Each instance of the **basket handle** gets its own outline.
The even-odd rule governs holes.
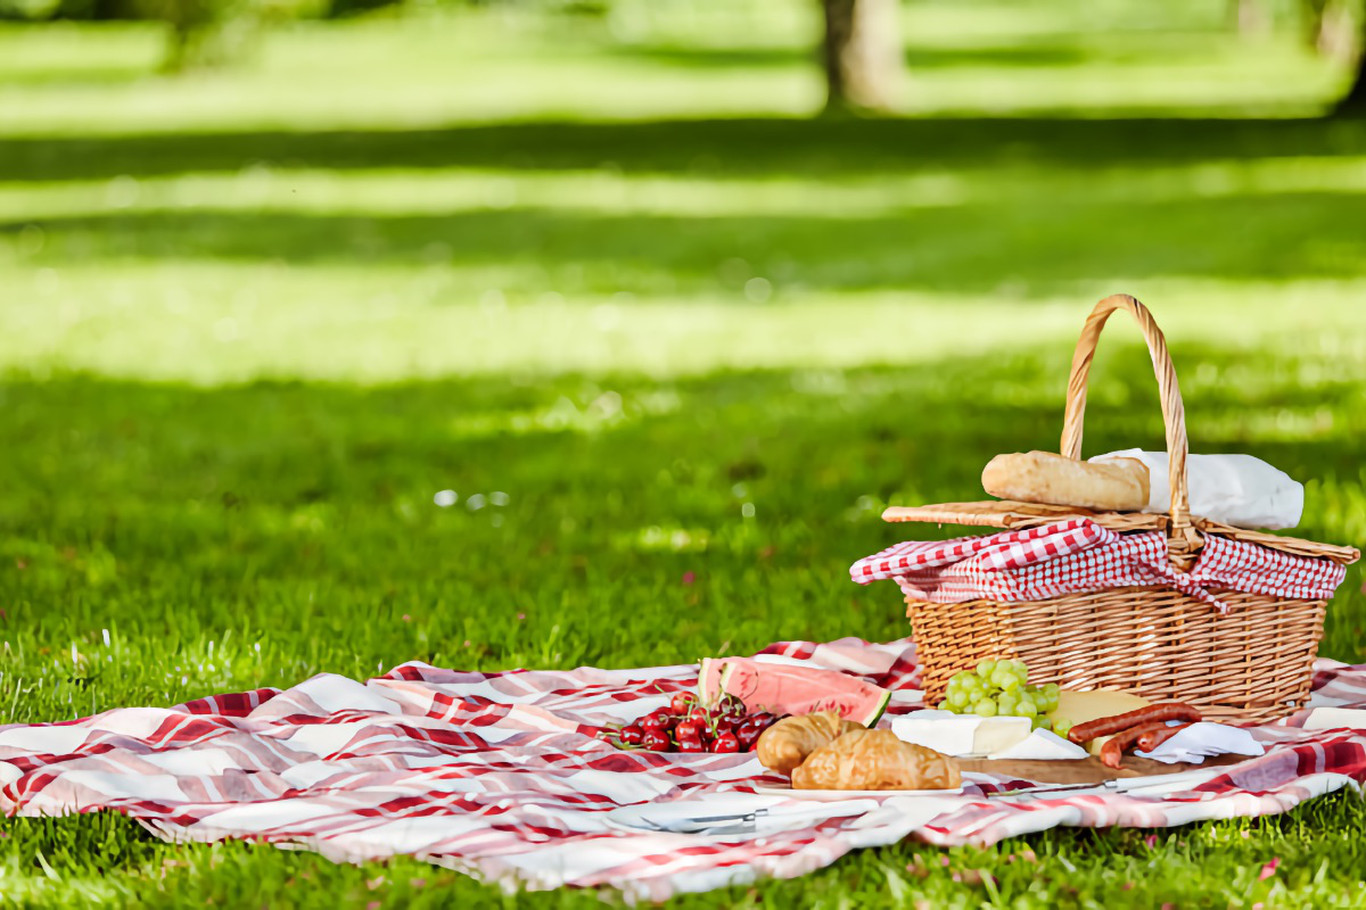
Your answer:
[[[1117,310],[1126,310],[1137,321],[1148,347],[1159,388],[1161,409],[1165,427],[1171,496],[1170,523],[1168,530],[1170,559],[1178,568],[1188,568],[1202,544],[1201,537],[1190,521],[1186,463],[1189,447],[1185,424],[1185,411],[1175,371],[1163,334],[1147,308],[1135,298],[1127,295],[1111,295],[1097,304],[1086,321],[1073,356],[1067,391],[1066,406],[1060,451],[1064,456],[1077,460],[1081,459],[1084,416],[1090,367],[1102,329],[1111,314]]]

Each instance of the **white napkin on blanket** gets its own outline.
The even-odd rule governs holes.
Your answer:
[[[1208,722],[1190,724],[1151,752],[1134,752],[1138,756],[1166,763],[1188,762],[1199,763],[1205,758],[1225,754],[1256,756],[1264,754],[1265,749],[1246,729]]]
[[[1293,528],[1298,524],[1303,510],[1304,486],[1268,463],[1247,454],[1191,454],[1186,457],[1190,513],[1236,527],[1280,529]],[[1099,462],[1121,457],[1140,460],[1148,467],[1150,494],[1146,512],[1166,513],[1171,510],[1167,453],[1129,449],[1096,456],[1088,461]]]

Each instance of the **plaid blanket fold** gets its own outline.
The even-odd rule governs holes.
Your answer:
[[[1054,826],[1166,826],[1206,819],[1282,812],[1312,797],[1366,781],[1366,730],[1304,731],[1302,714],[1282,724],[1253,728],[1267,755],[1232,766],[1198,788],[1161,799],[1133,796],[984,797],[1008,781],[974,778],[962,794],[930,798],[892,796],[867,815],[800,821],[757,838],[742,835],[720,838],[625,829],[608,815],[615,809],[661,801],[695,801],[701,809],[757,799],[757,787],[778,784],[751,755],[663,754],[615,749],[590,735],[596,725],[637,717],[696,684],[697,665],[620,670],[461,672],[410,662],[366,683],[325,673],[285,690],[265,689],[202,698],[171,708],[121,708],[73,721],[0,727],[0,808],[8,815],[55,815],[104,809],[125,812],[167,840],[208,841],[237,837],[308,848],[341,862],[408,854],[513,887],[608,886],[648,899],[748,882],[763,876],[793,877],[827,865],[851,849],[893,843],[909,835],[937,844],[989,843]],[[845,639],[829,643],[788,642],[772,645],[756,656],[850,673],[893,690],[892,716],[915,710],[922,704],[912,642]],[[1366,668],[1319,661],[1313,705],[1366,706]],[[811,804],[783,795],[777,807]]]

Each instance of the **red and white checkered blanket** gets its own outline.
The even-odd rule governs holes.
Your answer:
[[[1280,813],[1310,798],[1366,780],[1366,730],[1305,731],[1290,723],[1253,729],[1268,753],[1217,772],[1206,782],[1167,796],[1073,794],[983,798],[1019,782],[975,776],[960,796],[889,798],[859,816],[806,818],[756,836],[708,836],[626,830],[605,817],[614,808],[660,801],[695,801],[701,816],[761,801],[776,814],[811,802],[755,794],[755,786],[777,784],[750,755],[665,754],[620,751],[588,735],[586,726],[637,716],[696,684],[696,665],[627,670],[459,672],[412,662],[365,683],[323,674],[294,687],[208,697],[171,708],[125,708],[70,722],[0,727],[0,806],[8,815],[52,815],[108,809],[127,813],[167,839],[201,841],[238,837],[307,847],[340,861],[409,854],[509,885],[535,888],[606,885],[649,899],[750,881],[760,876],[794,877],[829,864],[851,849],[893,843],[911,834],[938,845],[985,844],[1055,826],[1169,826],[1198,820]],[[908,639],[879,645],[848,638],[828,644],[779,643],[764,650],[767,658],[850,672],[895,691],[890,713],[906,713],[920,705],[913,646]],[[1366,668],[1319,661],[1313,705],[1366,705]]]
[[[1129,586],[1174,588],[1226,612],[1227,607],[1209,589],[1225,589],[1295,599],[1329,599],[1346,576],[1346,567],[1330,560],[1297,556],[1252,543],[1207,534],[1195,566],[1187,573],[1178,573],[1170,566],[1166,538],[1159,532],[1118,534],[1083,517],[1028,529],[941,541],[906,541],[853,564],[850,577],[862,584],[894,578],[907,596],[926,601],[951,603],[982,599],[1010,602],[1039,600],[1074,593]]]

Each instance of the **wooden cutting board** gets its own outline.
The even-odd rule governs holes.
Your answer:
[[[1135,777],[1167,775],[1197,768],[1236,764],[1248,757],[1235,755],[1222,755],[1210,758],[1201,764],[1178,763],[1167,764],[1134,756],[1125,756],[1120,769],[1110,769],[1093,756],[1075,760],[1022,760],[958,759],[960,770],[1044,783],[1071,784],[1100,783],[1110,780]]]

